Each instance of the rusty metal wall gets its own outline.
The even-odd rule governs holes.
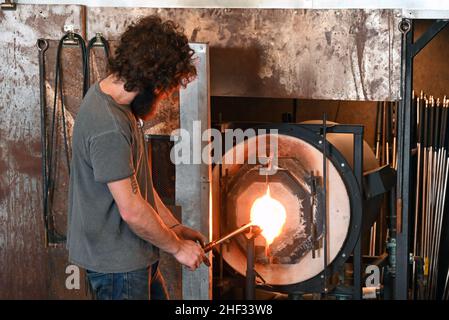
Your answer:
[[[1,267],[0,278],[0,298],[28,298],[32,299],[75,298],[87,297],[84,289],[70,291],[65,288],[67,257],[65,248],[45,248],[41,196],[41,182],[40,169],[41,162],[38,71],[36,40],[41,37],[56,39],[61,37],[63,24],[74,24],[81,25],[81,7],[74,6],[21,5],[16,11],[0,11],[0,173],[0,263]]]
[[[82,277],[80,290],[67,290],[65,286],[66,277],[65,270],[68,265],[67,252],[63,246],[53,248],[45,248],[41,195],[42,191],[40,130],[38,60],[36,42],[37,38],[46,38],[50,44],[46,54],[47,119],[49,124],[53,107],[55,59],[58,40],[63,34],[63,25],[70,24],[81,29],[79,33],[83,34],[83,8],[79,6],[56,6],[20,5],[16,11],[0,11],[0,57],[2,62],[0,66],[0,173],[0,264],[2,268],[0,275],[0,288],[0,298],[22,298],[57,299],[74,298],[81,299],[89,297]],[[80,105],[82,93],[82,61],[79,47],[65,47],[61,58],[64,83],[64,94],[69,141],[73,123]],[[68,175],[63,150],[61,126],[56,131],[59,137],[56,165],[58,169],[52,212],[56,229],[61,234],[66,234],[67,214]],[[165,124],[146,123],[146,133],[155,134],[170,134],[172,130],[179,126],[179,98],[176,93],[172,99],[163,105],[171,107],[158,113],[157,119]],[[161,264],[169,281],[168,287],[172,297],[180,298],[180,281],[173,281],[171,271],[172,261],[164,254]],[[91,74],[94,81],[104,76],[106,71],[104,54],[98,49],[94,49]],[[57,120],[61,116],[58,98]],[[181,272],[174,267],[176,275]]]
[[[163,9],[141,8],[102,8],[89,7],[87,18],[88,33],[91,37],[96,32],[102,32],[110,39],[117,38],[127,25],[139,17],[154,13],[174,20],[184,27],[191,42],[208,42],[211,49],[210,57],[211,69],[211,96],[279,97],[289,97],[313,99],[352,100],[395,100],[399,99],[400,65],[400,34],[397,27],[402,12],[393,10],[299,10],[277,9]]]

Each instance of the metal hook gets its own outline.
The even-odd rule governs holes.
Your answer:
[[[75,37],[75,33],[76,31],[74,26],[72,25],[65,25],[63,30],[66,34],[67,38],[63,41],[64,46],[78,46],[79,44],[78,38],[77,40]]]
[[[74,37],[74,32],[70,31],[67,33],[67,37],[63,42],[64,46],[78,46],[79,44],[78,40]]]
[[[48,49],[49,45],[47,40],[42,38],[38,39],[36,44],[38,48],[38,50],[44,52]]]
[[[96,39],[94,43],[93,42],[93,46],[97,47],[101,47],[105,45],[104,44],[102,40],[102,36],[103,36],[101,32],[97,32],[95,36]]]
[[[398,27],[399,31],[403,34],[405,34],[409,32],[411,28],[411,21],[408,19],[404,19],[399,23]]]

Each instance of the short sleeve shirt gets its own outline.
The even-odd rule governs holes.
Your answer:
[[[71,170],[69,190],[68,225],[67,245],[70,261],[89,270],[105,273],[127,272],[147,267],[158,260],[159,253],[156,247],[136,235],[122,218],[106,183],[127,178],[135,174],[143,197],[155,208],[152,182],[147,150],[142,129],[132,112],[129,105],[121,105],[115,102],[112,97],[102,92],[100,86],[96,82],[86,94],[76,118],[73,131]]]

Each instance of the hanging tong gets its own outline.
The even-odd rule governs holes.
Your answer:
[[[63,85],[62,55],[64,47],[71,46],[80,47],[83,64],[83,71],[85,68],[85,60],[86,48],[85,43],[81,35],[75,33],[75,29],[71,24],[64,26],[65,35],[59,41],[56,52],[54,89],[53,106],[48,129],[49,138],[45,149],[47,166],[46,171],[44,197],[44,215],[46,218],[46,246],[57,246],[63,244],[66,239],[66,237],[58,232],[55,226],[53,211],[53,198],[56,188],[56,181],[58,166],[58,155],[57,151],[58,145],[58,141],[57,137],[59,128],[58,122],[62,121],[62,131],[65,157],[68,175],[70,175],[70,156],[68,132],[66,124],[66,118],[65,101]],[[59,111],[62,118],[56,117]]]
[[[110,49],[108,41],[103,37],[102,33],[98,32],[97,32],[93,38],[88,42],[86,50],[85,60],[83,74],[84,72],[83,95],[85,95],[90,87],[91,83],[90,82],[90,52],[93,47],[101,47],[104,49],[104,53],[106,58],[106,60],[108,60],[110,55]]]

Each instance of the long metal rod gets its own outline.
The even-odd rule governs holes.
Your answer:
[[[434,136],[434,162],[432,166],[432,177],[433,175],[432,184],[432,189],[430,205],[431,211],[433,216],[432,220],[432,224],[431,235],[430,240],[431,244],[429,256],[429,283],[428,297],[430,300],[433,296],[434,280],[437,255],[436,251],[437,247],[438,221],[439,219],[437,209],[437,188],[440,187],[438,179],[439,169],[439,162],[441,153],[440,146],[440,140],[439,133],[441,122],[441,109],[439,100],[437,100],[437,104],[435,105]]]
[[[432,298],[436,298],[437,290],[438,268],[438,261],[440,250],[441,240],[442,242],[441,236],[443,225],[444,216],[445,198],[447,185],[448,175],[447,149],[446,145],[447,143],[446,138],[448,107],[446,97],[444,97],[441,118],[440,150],[441,154],[439,161],[439,167],[437,179],[438,190],[436,198],[436,204],[435,208],[437,217],[436,228],[434,256],[434,263],[432,273],[432,278],[434,279],[435,283],[432,290]]]
[[[326,294],[328,290],[327,285],[327,281],[328,251],[328,229],[327,214],[328,210],[327,205],[328,204],[327,197],[327,139],[327,115],[325,112],[323,115],[323,145],[322,149],[323,159],[323,169],[322,167],[323,173],[323,213],[322,217],[323,221],[323,248],[324,252],[323,257],[324,268],[323,275],[324,275],[323,282],[324,293]]]
[[[361,238],[361,233],[358,239],[354,248],[353,255],[354,289],[353,298],[357,300],[362,299],[362,261]],[[354,134],[354,151],[353,160],[354,168],[353,168],[355,177],[358,183],[360,190],[363,190],[362,177],[363,179],[363,133],[364,135],[363,127],[361,127],[359,132]],[[360,225],[363,225],[363,208],[362,208]]]
[[[435,176],[438,153],[437,136],[437,131],[439,119],[439,114],[438,105],[435,105],[435,101],[433,101],[434,106],[434,119],[433,121],[434,129],[432,145],[432,163],[429,169],[431,173],[430,185],[431,183],[429,198],[429,209],[431,214],[430,227],[429,237],[428,274],[428,286],[427,295],[429,299],[431,296],[431,291],[433,279],[432,278],[432,273],[434,261],[435,236],[436,226],[436,218],[437,220],[435,209],[435,191],[436,185]]]
[[[435,107],[433,97],[430,97],[430,106],[429,113],[430,117],[429,122],[430,124],[428,128],[430,137],[429,140],[428,158],[427,177],[426,208],[426,220],[425,251],[424,255],[425,267],[425,275],[428,281],[430,281],[429,276],[429,271],[430,259],[432,259],[430,252],[431,252],[431,239],[433,223],[433,212],[431,206],[432,201],[431,197],[433,188],[432,169],[434,162],[434,133]],[[428,284],[425,291],[425,295],[428,296]]]
[[[376,126],[375,156],[381,166],[383,165],[381,157],[383,157],[383,145],[381,148],[381,143],[385,136],[383,128],[384,112],[384,103],[380,102],[377,103]],[[377,218],[371,227],[370,231],[369,254],[370,256],[374,256],[376,253],[376,244],[377,222]],[[381,211],[383,211],[382,209],[381,207]],[[382,212],[381,215],[382,217]]]
[[[446,275],[446,279],[443,292],[443,299],[446,300],[449,298],[449,269],[448,270]]]
[[[426,169],[428,165],[427,163],[428,157],[428,113],[429,115],[428,106],[428,101],[429,100],[425,99],[424,113],[423,134],[423,170],[422,168],[423,175],[422,179],[421,204],[421,225],[420,244],[420,248],[419,255],[424,258],[425,254],[425,234],[427,217],[425,208],[426,204],[426,196],[425,198],[427,187],[427,171]]]
[[[433,246],[430,278],[429,287],[430,291],[429,298],[434,299],[436,298],[438,271],[438,260],[440,249],[442,227],[444,212],[444,205],[447,182],[447,162],[446,164],[445,136],[447,121],[447,110],[446,99],[444,99],[441,113],[439,143],[438,150],[439,148],[439,154],[436,180],[435,203],[434,207],[435,213],[435,223],[433,231]]]
[[[210,251],[216,246],[236,236],[237,235],[242,233],[248,230],[249,228],[254,227],[254,225],[251,221],[250,223],[246,224],[225,236],[217,240],[215,240],[209,243],[204,246],[204,250],[206,253]]]
[[[46,95],[45,72],[45,53],[49,46],[48,41],[44,39],[38,39],[37,42],[38,51],[39,67],[39,74],[40,96],[41,135],[42,163],[42,194],[43,212],[45,231],[44,235],[45,239],[45,245],[47,248],[49,239],[48,238],[49,223],[48,219],[47,200],[47,145],[46,106]]]
[[[254,268],[255,266],[255,237],[258,235],[251,235],[247,240],[247,262],[246,277],[245,296],[246,300],[255,300],[255,290],[256,282],[255,284],[256,276]]]
[[[402,77],[402,102],[399,107],[398,114],[398,155],[397,208],[397,236],[396,243],[397,247],[396,252],[396,270],[401,271],[396,273],[395,280],[394,298],[400,300],[406,300],[408,296],[409,262],[409,247],[408,221],[410,193],[410,173],[411,129],[411,105],[413,70],[413,59],[410,52],[413,39],[413,22],[409,20],[403,20],[401,27],[403,33],[402,46],[402,67],[401,71]]]
[[[386,219],[386,206],[385,208],[386,201],[386,197],[383,197],[382,202],[380,213],[374,225],[375,226],[373,244],[374,251],[374,255],[381,255],[384,251],[385,240],[384,236],[386,227],[385,223]],[[389,133],[388,118],[389,102],[383,102],[382,119],[382,141],[381,164],[384,165],[389,164],[388,156],[390,155],[388,150],[389,146],[388,142],[390,131]]]
[[[403,20],[403,24],[402,54],[402,102],[399,107],[398,118],[398,172],[397,195],[397,239],[396,262],[397,266],[396,270],[394,294],[396,299],[401,300],[406,300],[408,296],[408,254],[409,250],[408,241],[408,210],[409,198],[410,154],[410,123],[412,83],[412,60],[409,52],[413,37],[413,23],[410,21]]]
[[[414,234],[413,251],[414,255],[417,255],[418,237],[418,223],[417,223],[419,215],[420,191],[421,185],[420,181],[421,177],[422,152],[421,148],[422,144],[422,138],[421,129],[422,123],[420,118],[418,115],[417,119],[418,135],[419,135],[417,143],[417,155],[418,159],[417,164],[417,175],[416,173],[417,179],[416,187],[415,210],[415,217]],[[417,102],[417,114],[420,116],[422,99],[418,97]]]
[[[417,98],[416,109],[417,116],[416,119],[416,124],[418,132],[417,143],[417,159],[416,180],[415,203],[414,225],[413,246],[413,255],[418,257],[418,227],[419,211],[421,196],[420,198],[421,183],[421,179],[422,171],[421,173],[422,157],[422,117],[422,95]],[[417,277],[416,268],[416,264],[414,261],[412,268],[412,298],[414,301],[415,297],[416,277]]]
[[[442,224],[443,220],[444,210],[438,210],[437,229],[437,231],[435,243],[435,251],[433,271],[433,277],[434,281],[436,281],[438,276],[438,257],[440,250],[441,240]],[[449,162],[447,162],[446,165],[445,171],[446,171],[445,175],[442,198],[442,202],[444,205],[445,200],[448,178]],[[434,300],[436,297],[436,293],[437,287],[436,282],[432,290],[432,294],[431,296]]]

